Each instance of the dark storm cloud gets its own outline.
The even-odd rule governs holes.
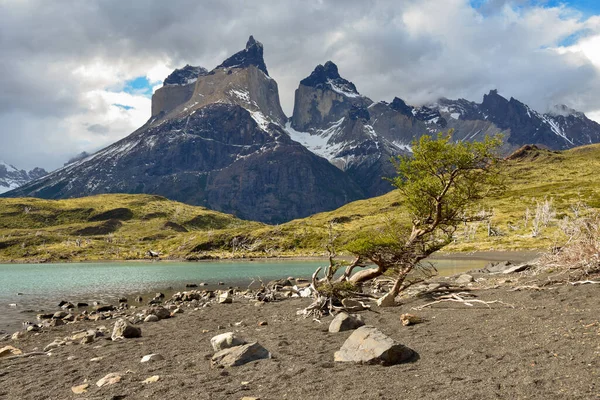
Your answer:
[[[271,76],[277,80],[284,109],[290,114],[293,104],[293,93],[298,84],[318,64],[333,59],[343,76],[353,81],[361,92],[376,100],[389,100],[398,95],[413,103],[431,101],[441,96],[479,101],[489,89],[498,88],[503,95],[517,97],[543,112],[549,104],[564,102],[588,112],[600,109],[598,69],[583,54],[551,50],[573,33],[586,29],[598,34],[598,24],[586,23],[567,10],[528,7],[525,1],[486,0],[473,9],[468,0],[277,1],[192,0],[156,1],[132,0],[79,1],[0,0],[0,134],[0,158],[24,168],[38,165],[52,168],[61,165],[67,158],[84,150],[93,150],[132,131],[131,115],[111,108],[109,104],[122,104],[120,100],[101,101],[99,91],[123,86],[126,81],[145,74],[160,62],[175,67],[188,63],[212,68],[243,47],[250,33],[265,45],[265,57]]]

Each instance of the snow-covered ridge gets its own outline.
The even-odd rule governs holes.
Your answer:
[[[348,85],[336,83],[333,79],[328,79],[327,82],[331,89],[337,93],[345,96],[354,98],[359,97],[361,97],[361,95],[352,90]]]

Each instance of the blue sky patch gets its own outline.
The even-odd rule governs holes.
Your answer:
[[[506,3],[510,4],[515,8],[521,8],[529,6],[539,6],[549,8],[554,7],[565,6],[581,13],[584,18],[587,18],[591,16],[600,14],[600,0],[530,0],[528,1],[516,1],[512,2],[506,1]],[[470,5],[475,9],[485,8],[484,6],[493,4],[497,7],[501,2],[495,2],[492,0],[470,0]]]
[[[140,76],[130,80],[126,81],[123,90],[125,92],[134,95],[143,95],[148,97],[152,97],[152,85],[150,81],[144,76]]]
[[[112,105],[123,109],[126,110],[135,109],[133,108],[135,107],[126,105],[115,103],[112,104]]]

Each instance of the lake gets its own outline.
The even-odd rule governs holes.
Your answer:
[[[58,310],[57,305],[61,300],[90,303],[96,301],[115,303],[120,296],[132,297],[138,294],[145,294],[171,288],[176,291],[185,290],[185,284],[207,282],[214,289],[220,281],[229,286],[247,286],[252,279],[260,277],[265,283],[269,280],[290,276],[309,278],[317,267],[328,265],[326,260],[308,261],[259,260],[255,261],[182,262],[107,262],[85,263],[33,264],[0,264],[0,331],[12,332],[19,329],[24,320],[35,321],[35,314],[43,310],[48,312]],[[463,260],[443,259],[433,261],[441,275],[451,275],[484,266],[488,262],[484,260]]]

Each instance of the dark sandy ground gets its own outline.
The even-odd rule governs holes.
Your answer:
[[[488,279],[471,285],[480,300],[499,300],[511,304],[514,308],[501,304],[468,306],[458,303],[442,303],[420,310],[412,309],[432,300],[427,298],[408,299],[401,306],[360,312],[365,321],[418,353],[418,358],[409,363],[386,367],[333,362],[333,355],[352,332],[327,333],[330,317],[318,322],[295,315],[296,311],[307,306],[311,300],[296,298],[256,306],[254,302],[237,298],[233,304],[218,304],[196,310],[190,308],[170,319],[141,324],[143,337],[116,341],[100,338],[93,343],[66,345],[53,350],[49,355],[0,361],[0,399],[241,399],[245,396],[267,399],[587,399],[600,398],[600,317],[599,313],[600,285],[592,284],[576,286],[564,284],[535,289],[511,290],[531,278],[512,276],[498,288],[479,290],[480,286],[493,286]],[[273,358],[226,369],[210,368],[211,337],[232,330],[250,342],[256,340],[272,353]],[[40,350],[56,338],[62,338],[76,331],[105,325],[111,331],[114,320],[89,321],[48,329],[21,339],[0,342],[0,347],[12,345],[26,352]],[[407,311],[427,319],[424,323],[406,327],[400,323],[399,316]],[[107,373],[120,372],[123,380],[111,386],[98,387],[94,384]],[[142,356],[159,352],[165,360],[140,364]],[[87,381],[90,385],[87,393],[76,395],[70,389]],[[141,381],[158,374],[160,381],[145,384]],[[258,327],[258,321],[266,321],[268,325]],[[100,356],[100,361],[89,361]]]

